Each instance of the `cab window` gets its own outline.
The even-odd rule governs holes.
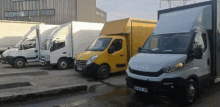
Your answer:
[[[114,46],[115,48],[115,52],[116,52],[122,49],[122,39],[116,39],[112,42],[111,46]]]
[[[53,42],[50,50],[51,52],[62,48],[65,47],[65,40],[54,40]]]
[[[30,39],[32,40],[28,40],[23,44],[23,48],[24,50],[32,48],[36,48],[36,39]]]
[[[201,45],[201,47],[203,51],[204,52],[205,52],[207,47],[207,43],[206,34],[202,33],[204,34],[197,34],[195,37],[193,44],[193,49],[195,49],[197,45]]]

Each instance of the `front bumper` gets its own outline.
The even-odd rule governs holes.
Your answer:
[[[40,64],[43,66],[49,66],[50,65],[50,61],[46,61],[42,59],[40,59]]]
[[[141,80],[133,78],[126,76],[126,85],[131,88],[134,89],[134,86],[142,87],[143,88],[147,88],[148,90],[149,95],[151,93],[155,94],[156,93],[160,93],[167,94],[168,91],[169,92],[177,92],[177,93],[181,91],[181,92],[185,89],[187,82],[188,81],[184,79],[179,77],[177,78],[166,78],[159,82],[154,81],[150,81],[149,79],[149,81]],[[165,91],[166,93],[164,93]]]
[[[88,75],[95,76],[96,75],[96,71],[99,69],[99,65],[94,63],[90,63],[92,64],[86,65],[81,67],[81,66],[74,65],[74,67],[75,71],[84,75]],[[81,69],[79,71],[79,68],[83,68]]]
[[[15,57],[9,56],[5,56],[7,57],[1,57],[1,60],[2,64],[13,64]]]

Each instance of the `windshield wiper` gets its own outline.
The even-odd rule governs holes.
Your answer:
[[[172,50],[163,50],[164,53],[164,51],[168,52],[172,52]]]
[[[150,49],[141,49],[141,51],[145,51],[144,50],[152,52],[152,50]]]

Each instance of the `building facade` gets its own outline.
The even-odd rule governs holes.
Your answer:
[[[72,21],[94,22],[96,22],[105,23],[107,19],[107,13],[104,11],[96,7],[96,0],[0,0],[0,20],[7,20],[20,21],[39,22],[49,24],[61,24],[66,23]]]

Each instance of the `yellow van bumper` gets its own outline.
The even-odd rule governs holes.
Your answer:
[[[91,64],[83,66],[79,66],[75,65],[74,66],[75,71],[84,75],[86,75],[95,76],[97,71],[98,71],[99,67],[99,65],[94,63],[91,63]]]

